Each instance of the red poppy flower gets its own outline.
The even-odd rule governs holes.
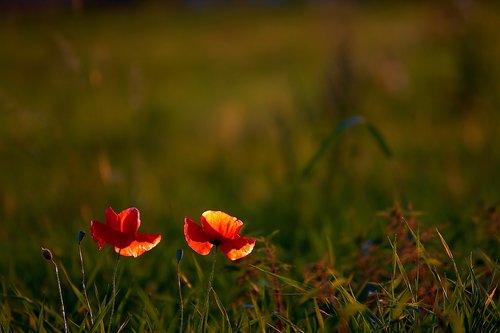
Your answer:
[[[136,208],[128,208],[117,215],[111,207],[106,210],[105,214],[107,225],[98,221],[91,221],[91,236],[98,245],[100,251],[105,243],[109,244],[115,247],[116,252],[123,256],[130,256],[137,257],[156,246],[161,241],[161,235],[153,234],[139,234],[138,231],[141,223],[139,210]]]
[[[185,237],[188,244],[196,253],[203,255],[207,255],[213,246],[218,246],[226,255],[231,260],[236,260],[244,257],[251,253],[255,244],[255,239],[242,237],[238,234],[243,225],[242,221],[223,212],[219,211],[205,211],[201,217],[201,227],[189,218],[185,217],[184,231]]]

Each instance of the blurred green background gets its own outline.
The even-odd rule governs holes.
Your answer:
[[[462,2],[432,2],[318,3],[274,6],[211,6],[201,7],[168,6],[155,3],[83,8],[75,10],[1,8],[0,28],[0,276],[39,299],[53,284],[51,269],[40,257],[40,246],[49,247],[73,276],[78,277],[77,230],[89,231],[90,219],[103,220],[108,205],[118,211],[134,205],[140,209],[143,223],[140,231],[164,235],[158,247],[136,260],[124,260],[137,280],[151,281],[153,270],[159,284],[171,284],[176,249],[182,246],[191,257],[183,236],[183,216],[197,219],[207,209],[223,210],[245,221],[244,235],[258,237],[280,230],[272,241],[280,247],[283,260],[296,265],[323,257],[331,242],[340,268],[349,269],[350,256],[359,250],[359,239],[386,240],[382,232],[385,222],[376,214],[398,203],[421,211],[424,224],[443,226],[451,245],[464,255],[481,244],[484,235],[475,234],[474,215],[479,208],[498,204],[500,196],[500,39],[499,6],[491,2],[461,7]],[[343,120],[359,114],[377,128],[394,155],[387,157],[364,125],[350,127],[328,148],[307,178],[300,175],[329,133]],[[87,262],[94,267],[105,265],[111,275],[113,256],[99,254],[96,245],[88,239],[83,244]]]

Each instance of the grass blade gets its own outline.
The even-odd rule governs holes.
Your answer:
[[[315,153],[310,159],[304,168],[302,172],[302,178],[306,178],[310,176],[314,167],[324,155],[331,147],[338,137],[351,127],[355,125],[360,124],[365,122],[364,118],[360,116],[354,116],[343,120],[339,123],[321,143],[319,147]]]
[[[273,273],[262,268],[254,265],[250,265],[250,266],[259,270],[264,273],[268,274],[275,277],[279,279],[288,285],[293,287],[303,292],[304,292],[308,291],[306,289],[301,282],[296,281],[287,277]]]
[[[308,178],[312,173],[313,168],[332,146],[339,137],[350,128],[356,125],[365,125],[380,149],[387,158],[391,158],[393,154],[386,141],[379,130],[372,124],[366,121],[364,117],[357,115],[345,119],[340,122],[321,143],[316,151],[306,164],[302,172],[301,177],[303,179]]]

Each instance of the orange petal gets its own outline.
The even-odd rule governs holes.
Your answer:
[[[161,235],[151,234],[141,234],[125,248],[115,247],[115,252],[116,252],[123,256],[130,256],[137,257],[150,250],[156,246],[161,240]]]
[[[255,245],[256,240],[251,238],[238,237],[232,240],[223,243],[218,246],[226,255],[230,260],[236,260],[244,257],[251,253]]]
[[[120,224],[118,220],[118,217],[114,210],[110,207],[108,207],[105,212],[105,216],[107,224],[114,229],[119,231],[120,229]]]
[[[238,233],[243,226],[243,222],[238,219],[227,214],[221,211],[207,211],[202,214],[201,219],[201,223],[203,227],[204,232],[208,235],[209,238],[215,239],[221,242],[225,240],[231,239],[235,239],[238,235]]]
[[[98,243],[99,249],[102,249],[103,245],[106,243],[116,247],[124,248],[130,245],[133,240],[133,238],[125,234],[118,231],[106,224],[96,221],[91,221],[91,235],[94,240]]]
[[[184,227],[184,233],[186,241],[191,248],[196,252],[201,255],[207,255],[210,251],[213,246],[210,242],[210,240],[203,230],[200,226],[190,219],[186,217]]]
[[[118,214],[118,217],[120,225],[120,231],[132,236],[136,235],[141,223],[139,210],[136,208],[128,208]]]

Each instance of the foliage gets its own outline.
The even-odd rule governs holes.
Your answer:
[[[62,332],[64,324],[54,269],[40,258],[40,247],[49,247],[59,268],[68,324],[72,332],[105,332],[114,303],[113,328],[125,332],[177,332],[180,318],[178,279],[182,288],[185,331],[197,331],[207,292],[211,295],[207,332],[400,331],[497,332],[500,325],[498,284],[500,168],[498,107],[500,103],[500,46],[496,4],[474,4],[467,10],[450,1],[443,4],[401,4],[301,5],[277,8],[243,7],[188,11],[154,4],[114,9],[85,8],[76,13],[2,11],[0,19],[0,119],[0,332]],[[208,209],[229,211],[245,222],[244,234],[258,240],[252,254],[236,262],[218,260],[212,290],[207,288],[211,264],[186,247],[183,236],[183,217],[196,216]],[[119,262],[116,299],[112,291],[115,257],[111,248],[100,251],[87,237],[78,245],[74,237],[80,229],[89,233],[90,221],[108,207],[140,207],[142,221],[163,237],[154,252]],[[85,258],[86,284],[94,325],[81,286],[80,248]],[[175,253],[184,248],[183,260],[178,264]]]

